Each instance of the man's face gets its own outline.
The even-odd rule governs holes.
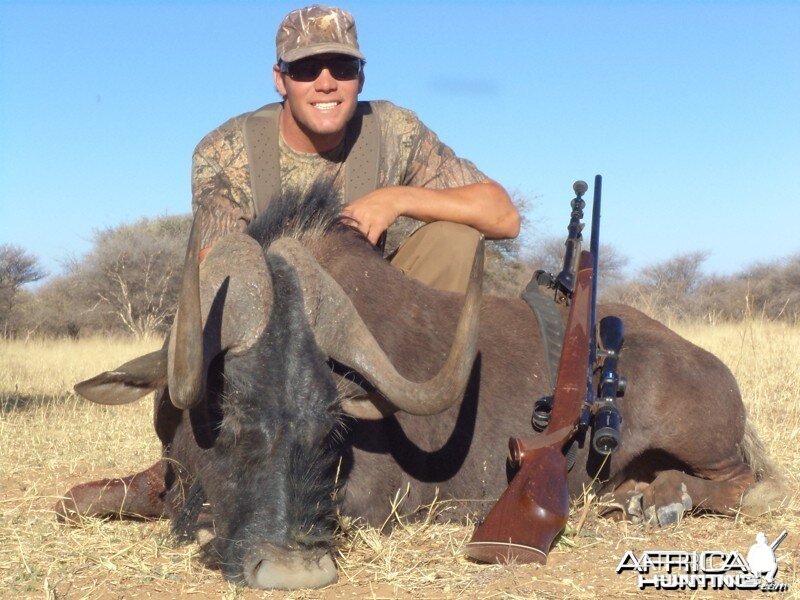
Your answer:
[[[360,70],[353,78],[352,66],[357,59],[342,55],[324,54],[307,58],[288,65],[288,72],[282,72],[277,65],[274,69],[274,77],[277,90],[285,99],[286,116],[284,136],[291,145],[293,135],[300,132],[318,149],[327,149],[328,142],[341,140],[346,125],[354,113],[357,105],[357,97],[363,87],[363,75]]]

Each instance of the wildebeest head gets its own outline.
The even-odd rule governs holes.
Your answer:
[[[330,551],[333,537],[337,426],[341,408],[357,416],[377,417],[398,410],[430,415],[445,409],[461,398],[475,355],[482,260],[482,252],[476,257],[472,280],[449,358],[439,373],[424,383],[408,382],[395,370],[338,284],[321,268],[307,246],[316,237],[344,227],[335,217],[335,201],[318,186],[300,202],[297,196],[287,195],[251,228],[249,237],[236,233],[218,242],[199,270],[197,226],[193,228],[176,324],[170,338],[169,352],[155,353],[75,386],[86,398],[103,403],[126,403],[169,380],[164,398],[171,398],[177,409],[167,405],[178,423],[172,432],[158,431],[166,445],[165,456],[175,467],[179,483],[199,482],[210,503],[216,531],[213,549],[226,576],[254,587],[319,587],[337,579]],[[380,394],[368,403],[362,400],[339,401],[328,359],[358,372]]]
[[[294,270],[281,257],[271,256],[267,259],[274,300],[267,328],[251,349],[225,362],[221,390],[210,389],[205,401],[209,406],[196,408],[207,420],[218,402],[221,423],[212,425],[216,439],[205,454],[199,474],[195,474],[213,510],[216,535],[212,543],[211,553],[229,579],[259,588],[319,587],[336,581],[336,569],[330,554],[335,521],[334,498],[337,428],[339,411],[336,388],[324,358],[314,339],[304,313],[301,288]],[[182,452],[194,453],[192,447],[172,450],[180,462]]]

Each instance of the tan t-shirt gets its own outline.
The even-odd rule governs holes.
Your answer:
[[[247,113],[231,119],[207,135],[195,149],[192,162],[192,177],[193,211],[200,211],[202,247],[208,247],[229,231],[243,231],[254,217],[255,211],[250,184],[249,166],[241,126]],[[488,179],[470,161],[460,158],[417,118],[414,112],[396,106],[388,101],[375,101],[370,103],[380,125],[381,135],[381,163],[379,168],[378,187],[402,185],[441,189],[477,183]],[[345,143],[321,155],[293,151],[279,135],[281,188],[307,190],[319,178],[332,178],[334,187],[340,195],[344,185]]]

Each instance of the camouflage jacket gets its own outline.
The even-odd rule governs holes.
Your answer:
[[[203,138],[194,151],[192,162],[192,211],[200,211],[203,247],[208,247],[227,232],[244,230],[254,217],[255,211],[250,184],[248,159],[241,127],[247,113],[229,120]],[[396,106],[388,101],[376,101],[371,104],[380,124],[382,148],[378,187],[405,185],[438,189],[462,186],[487,180],[471,161],[460,158],[417,118],[413,112]],[[293,187],[306,191],[319,177],[333,178],[334,186],[340,193],[344,184],[343,168],[346,151],[344,144],[325,153],[313,154],[293,151],[279,135],[281,189]]]

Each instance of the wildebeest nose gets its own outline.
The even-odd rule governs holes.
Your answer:
[[[319,588],[335,583],[338,578],[335,564],[329,552],[320,550],[310,551],[296,551],[279,548],[270,544],[260,544],[249,551],[243,562],[243,570],[246,583],[249,587],[264,589],[280,589],[285,590]]]

